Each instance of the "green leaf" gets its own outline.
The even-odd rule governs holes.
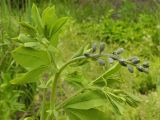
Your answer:
[[[23,43],[27,42],[31,42],[35,41],[31,36],[23,34],[22,32],[20,35],[19,33],[18,40]]]
[[[108,93],[112,99],[114,99],[116,101],[121,103],[126,102],[126,99],[121,96],[119,96],[113,93],[109,92]]]
[[[137,97],[126,92],[122,90],[114,90],[114,94],[116,94],[116,96],[120,98],[120,97],[126,100],[124,102],[128,104],[129,106],[133,107],[137,107],[138,105],[141,101],[142,100]],[[117,101],[119,101],[118,98]],[[114,98],[113,96],[112,98]]]
[[[120,114],[123,114],[123,109],[121,105],[120,101],[117,96],[117,98],[114,98],[116,97],[109,94],[106,94],[106,96],[107,96],[109,101],[113,107],[116,112]]]
[[[52,36],[50,40],[50,44],[55,47],[59,44],[58,43],[59,38],[58,40],[59,34],[58,32],[56,33]]]
[[[95,109],[84,110],[72,109],[66,109],[66,111],[70,119],[71,120],[107,120],[108,119],[107,115],[103,112],[99,110]]]
[[[72,73],[67,75],[67,76],[65,80],[70,84],[74,86],[72,87],[78,88],[85,87],[83,86],[87,85],[88,82],[83,75],[82,75],[78,72],[76,71]]]
[[[97,84],[98,84],[104,81],[104,77],[106,79],[117,72],[117,70],[118,72],[121,67],[122,66],[118,63],[117,63],[109,69],[101,75],[98,77],[94,83]]]
[[[80,120],[82,119],[78,116],[77,116],[74,114],[70,112],[68,112],[68,117],[69,115],[70,120]]]
[[[97,99],[93,99],[86,101],[79,102],[74,104],[68,105],[67,108],[81,109],[88,109],[97,107],[101,106],[105,104],[105,100],[103,99],[99,99],[101,98]]]
[[[51,59],[48,53],[49,52],[38,50],[37,50],[30,48],[23,47],[19,47],[15,49],[12,53],[12,55],[15,61],[19,64],[27,69],[33,69],[43,65],[45,65],[45,66],[50,64],[51,63]]]
[[[125,97],[126,101],[126,103],[132,107],[137,107],[138,105],[141,101],[140,99],[132,95],[127,94]]]
[[[23,119],[25,120],[35,120],[31,117],[27,117],[25,118]]]
[[[61,17],[63,18],[59,18],[52,27],[51,31],[50,32],[50,36],[52,36],[59,31],[66,22],[68,18],[66,17]]]
[[[81,48],[71,57],[74,58],[78,57],[82,55],[83,55],[85,46],[81,46]]]
[[[21,22],[20,25],[21,27],[24,32],[25,33],[32,36],[35,36],[37,31],[36,30],[34,27],[27,23],[23,22]]]
[[[56,47],[58,43],[58,41],[59,33],[63,25],[66,23],[67,19],[68,18],[65,17],[58,19],[52,27],[50,31],[50,36],[49,34],[50,38],[49,37],[51,45],[55,46]]]
[[[81,93],[81,94],[74,97],[64,106],[64,108],[68,108],[81,109],[89,109],[101,106],[106,104],[106,98],[104,94],[103,95],[100,91],[96,91],[97,90],[93,91],[87,91],[83,93]]]
[[[37,47],[42,45],[38,42],[26,42],[25,44],[24,42],[24,47],[36,48]]]
[[[42,76],[43,72],[45,72],[48,68],[48,66],[41,66],[28,72],[18,76],[14,79],[9,82],[12,84],[23,84],[28,83],[35,82],[39,80],[40,76]]]
[[[43,24],[47,26],[47,30],[48,32],[51,31],[52,26],[54,25],[57,19],[56,13],[55,10],[55,6],[51,6],[53,7],[48,7],[44,10],[42,14],[42,18]],[[48,34],[49,36],[49,33]]]
[[[42,33],[43,29],[43,25],[42,20],[37,7],[35,4],[33,4],[32,9],[32,19],[35,26],[36,26],[40,33]]]
[[[81,56],[85,53],[89,52],[90,51],[89,46],[89,44],[86,45],[81,47],[72,57],[73,58],[80,56]],[[75,62],[70,66],[74,67],[81,66],[89,62],[87,59],[83,59],[79,60]]]

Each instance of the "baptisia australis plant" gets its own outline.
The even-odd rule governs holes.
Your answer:
[[[57,50],[58,40],[58,36],[63,25],[66,23],[67,19],[66,17],[58,18],[55,13],[55,9],[54,6],[48,7],[40,14],[35,4],[32,9],[32,19],[30,23],[22,22],[20,23],[21,27],[21,32],[18,38],[19,43],[17,49],[13,50],[12,55],[15,61],[20,65],[25,68],[27,72],[16,75],[14,79],[10,81],[13,84],[23,84],[35,82],[40,85],[39,86],[43,92],[43,99],[41,103],[40,111],[39,115],[41,120],[55,120],[59,119],[60,115],[65,116],[71,120],[106,120],[107,118],[104,108],[109,106],[105,103],[110,103],[112,107],[117,113],[122,114],[122,104],[127,104],[135,108],[139,102],[139,99],[122,90],[109,87],[106,79],[119,70],[121,66],[128,68],[129,72],[134,73],[134,67],[141,72],[147,73],[149,65],[146,63],[140,65],[140,61],[138,57],[134,57],[125,59],[120,56],[124,49],[122,48],[119,49],[110,54],[105,52],[105,46],[104,42],[99,44],[101,45],[93,44],[89,50],[87,46],[82,46],[67,62],[60,66],[57,62],[55,58],[55,54]],[[99,65],[104,66],[106,65],[106,57],[110,63],[114,62],[113,66],[98,77],[94,80],[88,80],[87,82],[83,82],[83,79],[77,82],[82,85],[74,92],[72,96],[64,96],[64,100],[59,102],[58,92],[61,81],[63,82],[60,78],[62,74],[61,73],[69,66],[73,67],[82,65],[90,61],[94,61],[99,63]],[[50,99],[48,102],[48,91],[50,91]],[[49,104],[49,107],[45,107]]]

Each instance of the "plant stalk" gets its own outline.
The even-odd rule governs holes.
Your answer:
[[[57,85],[60,75],[66,67],[72,63],[73,63],[78,60],[87,58],[84,56],[79,56],[81,57],[77,57],[72,59],[67,62],[62,66],[61,65],[61,69],[60,67],[58,71],[55,75],[54,78],[52,85],[51,99],[50,102],[50,110],[52,111],[51,116],[52,114],[55,118],[53,110],[54,111],[55,110],[56,98],[56,91]],[[51,117],[52,119],[52,116]]]
[[[42,107],[40,120],[45,120],[45,113],[46,107],[45,109],[46,97],[46,88],[43,88],[43,96]]]

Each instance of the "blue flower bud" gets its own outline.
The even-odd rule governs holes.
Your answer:
[[[114,61],[112,58],[108,58],[109,63],[112,64]]]
[[[149,63],[147,62],[145,62],[141,65],[145,68],[149,68]]]
[[[120,48],[116,50],[118,51],[114,52],[119,55],[120,54],[124,52],[124,49],[122,48]]]
[[[105,43],[103,42],[101,42],[100,45],[100,53],[104,51],[105,47]]]
[[[127,64],[125,60],[124,59],[120,59],[119,62],[122,66],[127,66]]]
[[[96,52],[97,46],[97,44],[95,42],[92,46],[92,53]]]
[[[143,72],[144,72],[143,67],[141,66],[137,66],[138,71]]]
[[[133,67],[129,65],[127,67],[129,72],[132,73],[134,72]]]
[[[101,59],[99,59],[97,60],[100,65],[103,66],[105,65],[105,61]]]

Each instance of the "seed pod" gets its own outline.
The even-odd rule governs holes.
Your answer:
[[[132,57],[127,60],[131,61],[133,64],[137,65],[136,64],[140,63],[140,62],[139,58],[135,56],[136,57]]]
[[[101,59],[99,59],[97,60],[100,65],[103,66],[105,65],[105,61]]]
[[[105,43],[103,42],[101,42],[100,45],[100,53],[104,51],[105,47]]]
[[[85,58],[86,57],[90,57],[90,53],[84,53]]]
[[[142,66],[145,68],[149,68],[149,63],[148,62],[144,62]]]
[[[129,72],[132,73],[134,72],[133,67],[129,65],[127,67]]]
[[[141,62],[140,61],[139,59],[133,59],[132,62],[133,64],[137,64]]]
[[[141,72],[144,72],[144,70],[142,66],[137,66],[137,70]]]
[[[108,58],[109,63],[112,64],[114,61],[112,58]]]
[[[127,66],[127,64],[125,60],[124,59],[120,59],[119,62],[122,66]]]
[[[118,54],[118,55],[124,52],[124,49],[123,48],[119,48],[118,50],[117,48],[116,54]]]
[[[97,44],[95,42],[92,46],[92,53],[96,52],[97,46]]]

